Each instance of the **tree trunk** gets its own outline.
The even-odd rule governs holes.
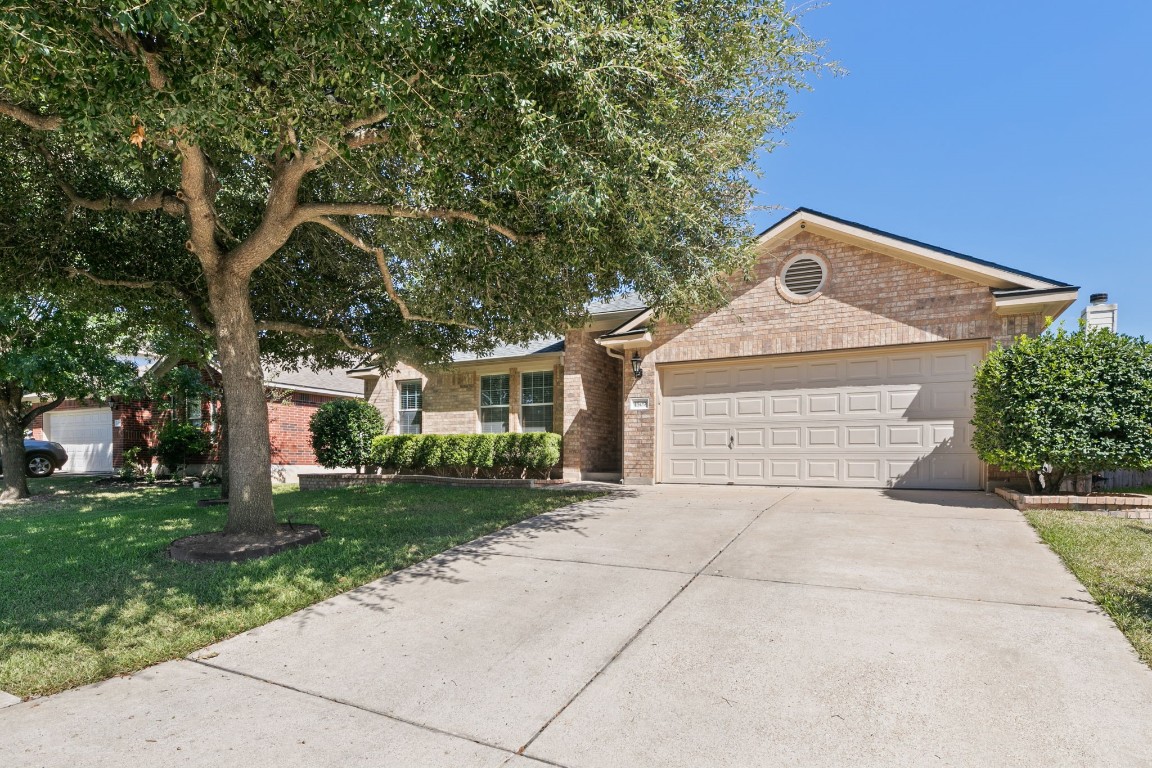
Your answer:
[[[4,488],[0,492],[0,502],[26,498],[30,496],[25,469],[26,460],[23,441],[24,426],[21,414],[23,390],[18,386],[6,384],[0,386],[0,461],[4,469]]]
[[[228,445],[227,441],[229,432],[228,427],[226,402],[222,396],[217,412],[217,421],[218,459],[221,485],[220,490],[220,498],[228,500],[230,488],[228,463],[229,459]]]
[[[228,516],[225,533],[269,533],[276,529],[270,470],[270,442],[267,403],[265,397],[257,331],[250,305],[248,274],[238,275],[223,269],[213,273],[206,273],[210,305],[214,320],[225,404],[228,411],[226,432],[229,492]]]

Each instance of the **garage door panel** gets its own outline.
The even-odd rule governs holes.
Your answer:
[[[110,409],[82,409],[47,414],[45,420],[45,431],[47,439],[62,444],[69,457],[63,469],[69,472],[81,473],[90,472],[111,472],[113,468],[113,421]]]
[[[879,483],[881,472],[882,459],[853,459],[845,460],[845,478],[852,482],[865,482],[870,484]]]
[[[883,413],[882,404],[882,391],[865,391],[863,392],[848,392],[845,397],[846,405],[846,413],[853,415],[879,415]]]
[[[769,398],[770,406],[770,414],[774,416],[793,415],[799,415],[801,412],[801,397],[798,395],[776,395]]]
[[[798,427],[769,427],[770,441],[770,446],[777,447],[800,448],[801,444],[801,429]]]
[[[981,466],[970,446],[971,374],[983,348],[952,346],[935,349],[904,349],[887,353],[802,357],[718,365],[697,370],[695,375],[664,378],[662,480],[673,482],[762,483],[922,488],[979,488]]]
[[[847,370],[846,379],[851,382],[870,382],[880,379],[881,373],[882,360],[878,358],[872,359],[849,361],[847,364]]]
[[[737,479],[748,481],[762,481],[766,479],[765,468],[766,460],[756,460],[742,459],[734,461],[735,475]]]
[[[735,430],[735,448],[763,448],[765,443],[764,441],[765,429],[761,428],[745,429],[747,428],[740,428]],[[799,440],[797,431],[797,442]]]
[[[728,429],[703,429],[701,445],[706,448],[713,447],[728,448],[729,436],[730,434]]]
[[[763,416],[765,412],[764,405],[764,398],[760,397],[751,398],[745,397],[736,398],[735,405],[735,413],[739,417]]]
[[[775,482],[798,481],[801,476],[801,462],[796,459],[770,459],[767,461],[769,473],[768,479]]]
[[[810,480],[827,481],[836,481],[839,477],[839,461],[835,459],[825,459],[815,460],[809,459],[804,462],[805,468],[805,478]]]
[[[707,418],[727,417],[732,413],[731,400],[727,398],[719,399],[708,398],[704,400],[702,404],[702,410],[703,416]]]
[[[808,447],[823,448],[831,448],[842,447],[840,437],[841,428],[833,426],[823,426],[819,427],[808,427],[806,431]]]
[[[820,394],[810,394],[806,396],[807,415],[838,415],[840,412],[840,398],[838,393],[822,393]]]

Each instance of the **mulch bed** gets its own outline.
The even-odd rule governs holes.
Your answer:
[[[280,524],[276,532],[264,535],[211,533],[199,534],[175,540],[166,550],[170,558],[177,561],[194,563],[217,562],[236,562],[268,556],[285,550],[303,546],[320,541],[326,536],[318,526],[310,524]]]

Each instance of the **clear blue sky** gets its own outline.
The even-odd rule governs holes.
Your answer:
[[[1073,328],[1090,292],[1107,292],[1119,306],[1120,331],[1152,338],[1152,4],[1147,0],[1088,3],[1063,0],[1018,3],[982,0],[832,0],[806,14],[805,26],[814,37],[827,40],[829,54],[849,71],[842,77],[823,77],[793,102],[798,118],[784,137],[786,144],[762,158],[757,205],[791,209],[803,206],[1082,287],[1080,301],[1060,318]],[[759,230],[779,219],[783,211],[760,210],[751,215]]]

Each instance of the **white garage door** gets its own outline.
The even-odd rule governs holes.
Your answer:
[[[50,413],[45,416],[45,432],[48,440],[60,443],[68,453],[69,458],[62,471],[77,473],[88,472],[111,472],[113,468],[112,456],[113,442],[113,421],[110,409],[85,409]]]
[[[970,444],[972,368],[982,357],[984,346],[932,345],[863,352],[758,358],[732,363],[662,367],[661,478],[662,482],[958,489],[980,488],[982,467]]]

